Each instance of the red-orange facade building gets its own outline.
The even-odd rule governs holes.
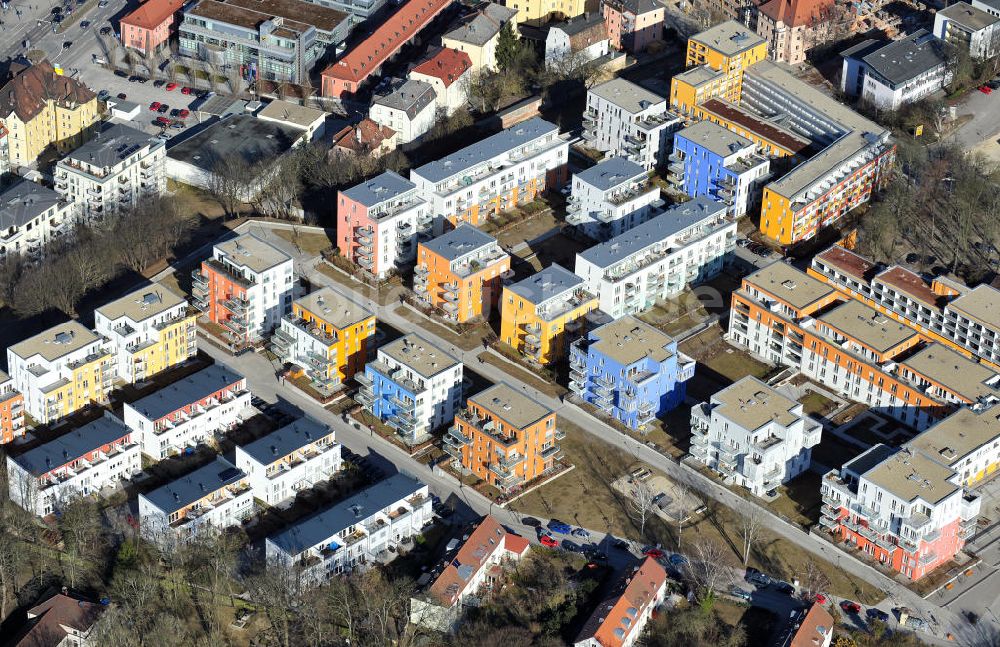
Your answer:
[[[24,420],[24,402],[23,395],[15,389],[13,381],[7,374],[0,371],[0,444],[6,444],[11,442],[15,439],[24,435],[25,431]]]

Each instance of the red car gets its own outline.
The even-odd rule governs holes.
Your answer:
[[[539,539],[541,544],[548,547],[558,547],[558,541],[550,535],[544,534]]]
[[[825,594],[819,593],[820,594],[816,594],[814,599],[817,604],[824,605],[828,602],[827,598]]]
[[[169,82],[171,83],[167,83],[165,87],[166,91],[172,91],[177,88],[177,84],[173,82]]]
[[[860,605],[858,603],[848,600],[843,600],[840,604],[841,609],[846,613],[859,613],[861,609]]]
[[[181,93],[185,95],[190,95],[192,92],[192,88],[186,86],[181,88]]]
[[[978,88],[979,91],[987,95],[991,94],[993,90],[988,86],[987,85],[983,85]]]
[[[162,127],[168,127],[171,122],[168,118],[161,116],[155,119],[156,124]]]
[[[664,552],[657,548],[653,547],[645,550],[643,554],[647,556],[655,559],[659,559],[664,556]]]
[[[187,109],[182,109],[178,112],[177,116],[182,119],[184,119],[188,117],[190,113],[191,112]]]
[[[153,101],[155,102],[150,103],[149,110],[154,112],[158,111],[161,106],[162,105],[158,102]]]

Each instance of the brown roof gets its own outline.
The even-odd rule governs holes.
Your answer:
[[[918,274],[898,266],[894,266],[877,275],[877,279],[916,300],[931,307],[939,307],[939,300],[941,296],[935,293],[925,281]]]
[[[802,153],[810,147],[811,143],[807,140],[796,135],[787,130],[763,121],[728,102],[717,99],[710,99],[701,105],[704,110],[724,120],[740,126],[764,139],[796,154]]]
[[[806,25],[815,24],[825,19],[829,14],[834,5],[834,0],[771,0],[759,6],[758,11],[772,19],[775,23],[780,22],[792,27]]]
[[[311,25],[324,32],[331,32],[341,23],[348,19],[348,14],[301,0],[203,0],[188,13],[247,28],[254,29],[266,20],[276,17],[283,17],[282,30],[288,35],[305,32]]]
[[[441,79],[446,88],[450,86],[461,77],[463,73],[471,67],[471,59],[467,53],[449,48],[443,48],[426,61],[415,67],[412,71],[416,73]]]
[[[833,630],[834,619],[820,604],[814,603],[803,619],[801,624],[795,633],[788,647],[816,647],[824,644],[825,636]]]
[[[173,16],[183,5],[186,0],[147,0],[134,11],[122,18],[119,22],[149,30],[154,29]]]
[[[386,140],[391,138],[396,133],[393,129],[379,124],[368,118],[366,118],[354,126],[346,126],[333,136],[333,147],[357,153],[364,152],[376,149]]]
[[[65,104],[83,104],[95,99],[96,95],[86,86],[66,76],[56,74],[53,67],[46,59],[23,71],[0,89],[0,118],[8,118],[12,112],[23,122],[29,121],[39,114],[49,100]]]
[[[84,632],[90,629],[105,608],[95,603],[77,599],[61,594],[57,594],[28,611],[28,617],[35,620],[14,643],[12,647],[55,647],[68,635],[62,627],[69,627],[77,631]]]
[[[877,268],[877,264],[845,248],[836,245],[818,255],[818,259],[832,266],[844,274],[864,282],[871,281],[870,271]]]
[[[624,580],[624,589],[617,595],[612,595],[599,604],[584,626],[576,642],[580,642],[592,637],[604,647],[621,647],[636,629],[637,622],[648,605],[654,601],[661,587],[665,585],[667,574],[661,565],[652,557],[646,557],[637,570]]]

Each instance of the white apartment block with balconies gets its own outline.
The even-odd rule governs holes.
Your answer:
[[[588,146],[612,156],[626,157],[646,169],[651,170],[663,164],[670,151],[670,135],[683,126],[683,119],[669,110],[667,99],[623,78],[616,78],[593,87],[588,91],[586,108],[583,114],[583,138]]]
[[[229,430],[241,421],[244,413],[250,406],[251,395],[245,378],[216,363],[135,402],[124,404],[124,418],[126,425],[136,433],[144,454],[155,460],[162,459],[213,438],[215,433]]]
[[[335,504],[280,531],[264,540],[266,561],[299,567],[303,581],[319,584],[335,575],[391,558],[392,551],[421,532],[432,519],[431,501],[428,486],[409,476],[398,473],[336,504]]]
[[[616,156],[609,158],[588,169],[573,175],[571,187],[572,192],[568,199],[566,223],[576,226],[578,231],[597,241],[606,241],[646,221],[662,209],[664,204],[658,188],[649,182],[649,173],[641,166],[625,158]]]
[[[235,448],[235,466],[247,474],[255,497],[273,506],[295,497],[297,493],[331,477],[339,471],[342,465],[341,445],[336,442],[331,428],[307,416],[294,421],[250,443]]]
[[[55,189],[74,205],[77,217],[86,220],[95,220],[131,208],[144,196],[162,194],[166,187],[164,142],[134,128],[120,124],[113,124],[105,128],[89,142],[73,151],[57,163],[55,171]]]
[[[8,491],[11,500],[30,513],[41,516],[57,513],[74,497],[98,494],[105,488],[129,479],[141,470],[141,460],[139,446],[132,433],[119,418],[106,411],[103,417],[18,455],[7,457]]]
[[[60,194],[40,184],[18,178],[9,186],[0,190],[0,258],[13,254],[22,254],[33,260],[40,258],[43,254],[45,246],[73,232],[76,222],[73,212],[73,205]]]
[[[787,397],[758,379],[748,376],[712,396],[709,402],[694,407],[691,412],[692,445],[691,452],[695,459],[722,475],[727,483],[745,487],[756,496],[761,497],[810,468],[811,449],[821,441],[822,425],[805,414],[803,405]]]
[[[681,292],[687,287],[710,279],[720,273],[735,249],[736,221],[728,215],[724,204],[702,197],[669,208],[660,215],[608,241],[577,254],[574,273],[584,279],[588,291],[599,296],[599,308],[614,319],[630,314],[636,314],[652,306],[659,300],[666,299]]]

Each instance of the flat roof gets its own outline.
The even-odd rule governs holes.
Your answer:
[[[844,274],[852,277],[861,282],[867,282],[871,280],[871,274],[879,265],[857,254],[838,245],[835,245],[816,256],[814,260],[819,260],[832,266]]]
[[[532,304],[536,305],[553,298],[558,297],[579,288],[584,282],[582,278],[558,264],[553,263],[538,272],[507,287],[512,292]]]
[[[952,469],[933,460],[924,454],[905,447],[863,474],[865,479],[882,488],[903,501],[912,502],[919,498],[932,504],[936,504],[962,488],[949,480],[956,474]]]
[[[184,298],[167,289],[158,283],[150,283],[130,293],[95,310],[111,321],[123,318],[139,322],[158,315],[186,302]]]
[[[213,364],[132,403],[127,405],[149,420],[156,421],[186,406],[204,399],[214,393],[230,386],[243,379],[243,376],[219,364]]]
[[[982,284],[964,293],[948,303],[947,307],[963,314],[995,330],[1000,329],[1000,291],[986,284]]]
[[[673,205],[657,216],[607,241],[580,252],[577,256],[601,268],[607,268],[680,232],[703,221],[715,218],[725,213],[726,207],[723,203],[717,202],[706,196],[701,196],[687,202]]]
[[[57,325],[39,334],[22,341],[9,347],[9,351],[24,360],[29,360],[33,355],[38,355],[51,362],[80,349],[100,339],[94,332],[88,329],[79,322],[74,320]]]
[[[335,430],[310,417],[302,417],[248,444],[241,446],[241,449],[262,465],[268,465],[286,456],[295,451],[313,443],[320,439],[333,435]]]
[[[343,194],[348,198],[367,207],[372,207],[395,198],[416,188],[415,184],[393,171],[389,170],[375,177],[358,184],[344,191]]]
[[[882,354],[911,339],[919,336],[917,332],[857,300],[850,300],[843,303],[818,317],[819,320],[849,337]]]
[[[268,537],[268,541],[292,556],[296,556],[313,547],[328,541],[349,527],[361,522],[396,502],[414,495],[425,485],[421,482],[402,473],[398,473],[352,496],[294,524]]]
[[[916,436],[906,444],[915,450],[923,452],[935,460],[950,467],[968,455],[980,448],[1000,440],[1000,406],[995,405],[990,408],[978,411],[968,408],[961,408]]]
[[[744,280],[778,299],[787,303],[796,310],[801,310],[814,303],[837,292],[831,286],[808,275],[784,261],[777,261],[748,275]]]
[[[805,153],[812,145],[810,141],[777,124],[750,113],[729,102],[716,98],[712,98],[700,105],[701,109],[724,120],[739,126],[763,139],[795,154]]]
[[[247,268],[256,273],[263,272],[289,261],[291,258],[281,250],[251,233],[245,233],[235,238],[214,244],[215,249],[225,255],[227,261],[234,265]]]
[[[247,114],[234,114],[218,121],[167,150],[167,156],[174,160],[190,164],[204,171],[212,172],[219,160],[240,157],[250,163],[271,159],[287,152],[302,135],[301,130],[275,122],[263,120]]]
[[[922,277],[914,272],[899,266],[893,266],[877,274],[875,279],[892,287],[917,301],[936,309],[940,307],[939,302],[943,296],[936,294]]]
[[[431,378],[442,372],[453,368],[462,363],[440,347],[435,345],[416,333],[409,333],[394,341],[383,345],[378,348],[378,354],[385,354],[425,378]]]
[[[900,364],[933,381],[973,403],[989,396],[1000,396],[996,383],[1000,378],[1000,374],[984,365],[938,343],[932,343],[917,353],[900,362]],[[992,385],[986,383],[993,380]]]
[[[109,412],[105,412],[103,417],[72,430],[49,442],[29,450],[12,458],[16,463],[35,476],[39,477],[51,471],[132,433],[124,422]]]
[[[972,31],[978,31],[990,26],[999,21],[1000,19],[965,2],[957,2],[957,3],[937,11],[937,15],[943,16],[963,26]]]
[[[690,40],[700,43],[720,52],[726,56],[734,56],[758,46],[767,41],[742,24],[734,20],[729,20],[690,37]]]
[[[331,32],[350,17],[347,14],[324,6],[301,0],[202,0],[186,11],[190,14],[213,19],[233,25],[256,30],[265,21],[275,17],[283,19],[278,29],[288,32],[306,32],[310,26],[325,32]]]
[[[216,455],[213,461],[161,487],[143,495],[152,504],[168,516],[198,501],[223,488],[246,478],[246,474],[220,455]]]
[[[720,125],[708,120],[702,120],[676,132],[674,136],[683,138],[723,158],[742,152],[755,145],[752,141]]]
[[[753,431],[773,421],[782,426],[787,427],[803,416],[790,412],[801,405],[753,376],[747,376],[712,396],[712,401],[717,401],[718,405],[713,410],[746,430]]]
[[[376,315],[372,311],[340,294],[327,286],[295,300],[295,304],[307,310],[324,321],[339,329],[343,329],[358,324]]]
[[[592,340],[588,347],[623,366],[627,366],[646,358],[658,363],[664,362],[675,354],[666,347],[674,342],[672,337],[632,316],[628,315],[596,328],[588,334],[588,339]]]
[[[470,401],[516,428],[521,429],[533,424],[554,413],[553,410],[535,400],[521,391],[503,382],[496,384],[469,398]]]
[[[640,165],[626,158],[616,156],[605,159],[594,166],[575,174],[574,177],[602,191],[608,191],[623,184],[647,178],[649,173]]]
[[[557,126],[539,117],[535,117],[521,123],[517,124],[468,146],[450,155],[411,170],[411,176],[416,175],[430,182],[437,183],[456,175],[464,174],[477,165],[514,150],[546,135],[558,135],[559,131]]]
[[[680,73],[676,74],[673,78],[695,87],[713,81],[722,77],[722,73],[706,65],[699,65],[690,68]]]
[[[631,114],[637,114],[654,105],[667,103],[665,98],[637,84],[620,77],[617,77],[590,88],[588,92],[604,99]]]
[[[6,230],[13,227],[19,228],[39,217],[49,209],[59,205],[62,201],[60,194],[49,188],[37,183],[19,178],[12,185],[0,190],[0,230]]]
[[[493,244],[497,243],[497,239],[468,224],[461,224],[456,228],[429,241],[420,244],[428,250],[440,256],[446,260],[451,261]]]
[[[257,113],[257,117],[276,120],[292,124],[303,129],[307,128],[317,121],[324,119],[328,113],[317,109],[281,100],[272,100]]]
[[[64,159],[103,168],[111,167],[121,162],[145,147],[152,148],[162,146],[162,142],[157,141],[148,134],[126,125],[119,123],[113,123],[105,126],[91,139],[81,146],[68,153]]]

